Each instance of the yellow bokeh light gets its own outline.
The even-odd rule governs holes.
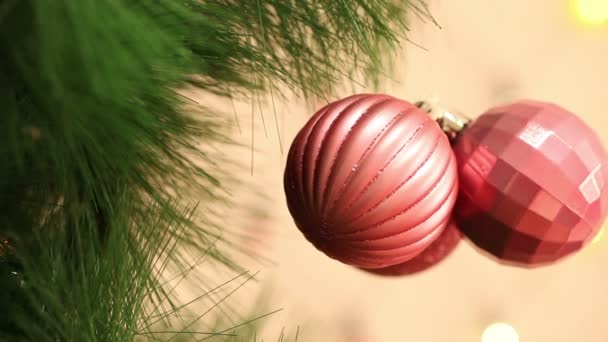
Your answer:
[[[516,330],[510,325],[506,323],[493,323],[487,327],[484,331],[482,335],[482,342],[519,342],[519,336]]]
[[[576,12],[581,21],[590,24],[597,24],[608,23],[608,0],[575,0],[575,4],[574,2]]]
[[[596,235],[593,239],[592,242],[592,244],[596,244],[597,243],[601,240],[604,233],[605,228],[602,228]]]

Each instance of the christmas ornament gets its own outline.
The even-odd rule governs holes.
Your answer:
[[[436,265],[448,257],[456,248],[462,239],[462,235],[459,229],[454,223],[450,223],[438,238],[428,247],[417,256],[410,260],[400,264],[381,269],[365,270],[371,273],[384,276],[399,276],[410,275],[424,271]]]
[[[284,175],[284,186],[288,208],[298,228],[315,247],[327,255],[344,263],[363,268],[382,268],[402,263],[415,257],[428,247],[444,230],[457,195],[456,164],[448,139],[437,124],[426,113],[410,103],[385,95],[360,94],[352,96],[329,104],[317,112],[297,135],[290,149]]]
[[[553,262],[579,250],[596,235],[608,212],[608,156],[595,132],[572,113],[554,104],[532,101],[523,101],[514,104],[492,109],[488,111],[463,130],[454,143],[454,151],[458,160],[459,182],[459,197],[454,212],[457,223],[468,238],[479,247],[507,263],[522,265],[539,265]]]

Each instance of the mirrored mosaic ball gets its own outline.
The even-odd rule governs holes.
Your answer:
[[[476,245],[505,263],[523,266],[536,266],[554,262],[579,250],[594,237],[601,227],[608,211],[608,156],[599,138],[592,128],[571,112],[554,104],[535,101],[522,101],[513,104],[489,110],[472,123],[454,142],[454,149],[458,162],[460,189],[455,211],[455,218],[463,233]]]

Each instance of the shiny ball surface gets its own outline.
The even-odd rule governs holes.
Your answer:
[[[505,263],[523,266],[532,266],[552,263],[579,250],[595,236],[606,217],[608,206],[608,156],[599,138],[593,130],[574,114],[554,104],[535,101],[523,101],[492,109],[479,117],[455,140],[454,149],[457,158],[460,183],[459,197],[454,211],[456,220],[465,235],[476,245]]]
[[[440,236],[448,221],[457,195],[456,162],[448,140],[439,127],[426,113],[409,103],[387,95],[359,94],[331,103],[320,110],[311,118],[297,135],[290,148],[284,174],[284,187],[288,208],[298,228],[315,247],[330,257],[353,266],[373,269],[395,265],[414,258]]]

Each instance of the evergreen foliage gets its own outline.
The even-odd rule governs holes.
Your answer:
[[[0,271],[0,339],[8,341],[131,341],[137,336],[145,336],[156,317],[165,318],[173,312],[168,292],[161,286],[163,270],[171,264],[187,270],[189,261],[182,252],[184,245],[208,251],[211,258],[237,269],[213,244],[221,237],[221,219],[205,208],[210,204],[228,200],[221,181],[227,171],[207,146],[230,143],[222,116],[204,103],[194,109],[178,91],[190,85],[227,98],[245,96],[254,90],[278,96],[275,85],[281,84],[304,96],[331,93],[333,84],[345,77],[353,78],[360,74],[374,83],[390,63],[387,52],[394,50],[407,31],[405,17],[409,9],[427,16],[423,1],[369,0],[184,0],[176,1],[114,0],[0,0],[0,137],[0,235],[11,247],[3,249]]]

